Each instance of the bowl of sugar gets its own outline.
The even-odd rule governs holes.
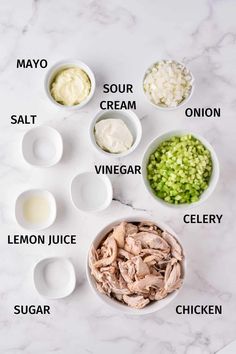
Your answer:
[[[66,258],[62,257],[51,257],[40,260],[35,266],[33,273],[34,284],[37,291],[41,296],[51,299],[56,299],[63,298],[71,294],[75,288],[76,283],[76,279],[74,267],[70,260]]]

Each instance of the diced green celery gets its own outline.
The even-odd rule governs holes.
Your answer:
[[[197,201],[203,192],[208,186],[212,171],[212,163],[211,154],[201,142],[191,135],[185,135],[180,137],[174,136],[161,143],[151,155],[150,155],[147,167],[147,178],[154,192],[159,198],[163,199],[169,203],[177,204],[188,203],[192,203]]]

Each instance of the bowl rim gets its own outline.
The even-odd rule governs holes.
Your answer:
[[[73,205],[77,210],[88,213],[94,213],[102,211],[108,208],[110,205],[112,201],[113,197],[113,189],[112,184],[110,179],[107,175],[99,174],[96,173],[92,171],[82,171],[84,172],[77,173],[72,179],[70,185],[70,197]],[[72,185],[76,178],[83,175],[89,175],[88,174],[93,175],[103,180],[104,182],[104,184],[108,193],[107,201],[102,204],[99,208],[94,209],[80,208],[75,204],[72,192]]]
[[[44,83],[44,88],[47,96],[52,103],[59,108],[61,108],[65,110],[78,110],[84,107],[92,98],[95,92],[96,85],[96,81],[94,73],[92,70],[86,63],[79,59],[66,59],[55,62],[50,68],[49,68],[45,76]],[[51,80],[56,73],[60,71],[63,67],[78,67],[85,71],[89,78],[91,83],[91,87],[90,92],[86,99],[79,104],[70,106],[68,106],[61,104],[55,100],[52,96],[50,92],[50,88]]]
[[[107,157],[116,158],[124,157],[130,154],[137,148],[140,143],[142,136],[142,125],[140,120],[135,112],[131,110],[99,110],[95,115],[90,123],[89,130],[90,140],[94,149],[102,155]],[[120,115],[124,115],[132,120],[134,125],[136,126],[137,131],[137,135],[135,140],[132,146],[127,151],[120,153],[111,153],[103,150],[96,142],[96,140],[94,134],[94,128],[96,123],[103,115],[108,114],[110,113],[108,112],[116,113]],[[119,119],[123,119],[121,118],[116,118]]]
[[[45,298],[50,299],[57,299],[64,298],[72,294],[75,289],[76,283],[76,277],[74,265],[68,257],[60,256],[52,256],[50,257],[46,257],[39,260],[34,264],[33,269],[33,281],[35,290],[42,296]],[[71,281],[72,285],[70,291],[65,294],[67,295],[63,295],[51,296],[40,292],[36,284],[36,271],[38,267],[41,263],[42,264],[47,262],[51,260],[57,260],[65,262],[70,268],[70,273]]]
[[[55,221],[57,216],[57,205],[55,197],[51,192],[46,189],[34,188],[30,189],[25,190],[18,195],[15,201],[15,218],[18,224],[22,227],[27,230],[31,230],[38,231],[47,229],[54,224]],[[20,219],[18,217],[17,205],[24,196],[24,195],[31,194],[34,192],[35,193],[45,193],[50,199],[50,204],[51,204],[53,208],[52,213],[52,217],[48,223],[42,226],[42,224],[37,225],[30,227],[28,227],[25,223],[21,223]]]
[[[195,90],[195,79],[193,74],[189,67],[181,61],[173,59],[161,59],[152,63],[146,70],[143,76],[142,83],[142,91],[146,99],[151,105],[160,110],[165,111],[173,111],[187,104],[190,100]],[[145,92],[144,87],[144,81],[146,77],[148,70],[149,70],[156,64],[161,62],[164,61],[170,61],[175,62],[182,65],[183,66],[188,70],[190,74],[192,79],[191,82],[191,86],[192,84],[191,90],[187,98],[184,99],[180,104],[175,107],[166,107],[157,105],[150,100]]]
[[[55,165],[60,162],[61,159],[63,154],[63,139],[61,133],[56,129],[50,126],[46,125],[41,125],[33,127],[32,128],[24,133],[21,142],[21,149],[24,160],[30,165],[32,166],[46,168],[51,167]],[[37,164],[29,161],[25,154],[25,152],[24,145],[25,141],[29,135],[35,132],[35,130],[49,130],[54,133],[58,142],[56,149],[58,156],[56,160],[50,163]],[[59,149],[58,147],[59,144]]]
[[[92,291],[100,300],[103,303],[107,305],[111,308],[118,313],[121,313],[129,315],[144,315],[154,313],[161,310],[169,305],[178,295],[183,289],[185,282],[187,270],[187,265],[185,248],[179,236],[175,232],[172,228],[162,221],[158,222],[152,220],[156,218],[155,217],[135,215],[131,215],[126,217],[115,219],[107,224],[100,229],[90,243],[87,251],[86,262],[86,274],[87,280]],[[127,305],[123,304],[113,298],[112,301],[107,301],[108,296],[104,294],[99,293],[95,285],[95,281],[90,271],[89,262],[89,256],[92,245],[98,240],[102,240],[112,227],[118,224],[123,221],[131,222],[146,221],[150,221],[154,223],[162,229],[170,232],[176,239],[179,243],[182,249],[183,253],[183,260],[181,261],[181,265],[183,273],[183,283],[181,287],[168,295],[171,296],[169,301],[159,308],[156,308],[155,304],[162,302],[162,300],[157,301],[152,303],[148,306],[141,309],[136,309],[132,308]],[[113,307],[113,303],[118,305],[116,308],[115,304]]]
[[[189,209],[193,207],[198,206],[207,200],[211,195],[215,189],[219,179],[220,172],[219,161],[216,153],[212,145],[201,135],[192,131],[184,129],[176,129],[174,130],[167,131],[159,135],[153,139],[146,147],[142,157],[142,178],[145,188],[149,194],[153,199],[161,205],[169,208],[176,209]],[[192,135],[197,139],[210,151],[211,155],[213,169],[212,172],[208,187],[202,194],[197,202],[194,202],[189,204],[185,203],[181,204],[173,204],[169,203],[154,195],[154,194],[146,177],[146,169],[148,158],[147,159],[148,152],[152,145],[156,143],[156,147],[153,151],[160,145],[160,143],[174,136],[178,136],[187,135]],[[149,157],[151,153],[150,151]]]

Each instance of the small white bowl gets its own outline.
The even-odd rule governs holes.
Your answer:
[[[17,197],[15,205],[15,216],[18,223],[20,225],[26,229],[33,230],[40,230],[45,229],[52,225],[56,218],[57,207],[56,206],[56,201],[53,195],[49,192],[45,190],[35,189],[31,189],[33,190],[28,190],[22,193]],[[39,208],[44,209],[41,213],[46,212],[44,206],[45,205],[48,209],[48,215],[42,215],[41,220],[40,218],[36,221],[30,221],[30,217],[27,218],[25,209],[26,207],[26,203],[30,203],[31,199],[31,205],[29,204],[27,208],[27,213],[29,213],[31,208],[37,211],[34,214],[35,216],[38,211],[37,208],[37,202]],[[38,204],[43,202],[44,205],[39,206],[41,205]],[[32,201],[32,198],[36,198],[36,200]]]
[[[112,200],[113,194],[112,185],[109,178],[105,175],[99,175],[93,172],[85,172],[75,176],[71,184],[71,195],[72,201],[75,207],[80,210],[86,212],[94,212],[101,211],[107,208],[110,204]]]
[[[49,167],[54,165],[59,162],[62,156],[63,150],[63,141],[61,136],[59,132],[55,129],[51,127],[47,126],[39,126],[32,129],[25,133],[23,137],[22,144],[22,152],[25,159],[30,165],[42,167]]]
[[[158,109],[167,111],[168,110],[170,111],[175,110],[187,104],[191,98],[193,94],[195,87],[194,81],[195,81],[194,77],[191,71],[186,66],[185,64],[179,61],[174,60],[170,60],[172,61],[182,65],[186,68],[187,68],[189,72],[191,76],[191,86],[192,84],[191,90],[188,97],[183,100],[180,104],[175,107],[166,107],[158,105],[157,105],[149,99],[144,89],[144,81],[146,77],[146,76],[150,70],[154,65],[160,63],[158,62],[167,61],[165,60],[160,60],[158,61],[157,61],[151,65],[149,67],[146,71],[143,78],[142,85],[143,92],[148,102],[156,108]]]
[[[52,103],[58,107],[63,109],[70,110],[80,109],[86,105],[92,98],[94,94],[96,85],[94,73],[93,72],[86,64],[79,60],[67,59],[69,60],[66,60],[60,61],[53,65],[46,75],[45,80],[45,89],[47,96]],[[80,68],[84,71],[85,71],[89,78],[91,83],[91,89],[89,94],[86,99],[79,104],[70,106],[68,106],[58,103],[52,96],[50,91],[51,85],[55,77],[61,70],[69,68],[73,68],[71,67],[76,67]]]
[[[90,125],[90,137],[92,144],[96,151],[107,157],[113,157],[117,158],[129,155],[132,152],[136,149],[139,144],[141,140],[142,134],[142,126],[140,121],[136,114],[132,110],[120,111],[116,110],[112,111],[104,111],[102,110],[97,113],[93,119]],[[131,133],[133,137],[134,142],[130,149],[122,153],[112,153],[105,151],[97,144],[94,133],[95,125],[98,122],[105,119],[110,119],[108,118],[116,119],[120,119],[124,121]]]
[[[147,190],[152,197],[159,203],[164,206],[168,206],[168,207],[177,209],[182,208],[189,208],[198,205],[202,203],[211,195],[215,188],[217,184],[219,177],[219,164],[217,156],[213,148],[206,139],[199,135],[195,133],[189,131],[181,130],[177,130],[173,131],[170,131],[166,133],[160,135],[152,140],[152,141],[148,146],[144,154],[142,161],[142,176],[144,184]],[[185,135],[191,135],[197,139],[209,150],[211,154],[212,164],[212,174],[210,179],[208,188],[204,191],[200,197],[199,201],[188,204],[187,203],[181,204],[172,204],[167,202],[156,196],[151,187],[147,178],[147,166],[150,156],[162,142],[173,136],[182,136]]]
[[[117,225],[123,221],[130,222],[151,221],[162,229],[169,232],[176,238],[180,245],[182,245],[178,237],[174,231],[170,227],[165,224],[161,222],[156,222],[149,218],[137,216],[130,217],[119,219],[112,222],[102,229],[97,235],[94,239],[90,246],[87,256],[86,265],[86,272],[88,281],[91,288],[98,298],[106,304],[110,306],[115,310],[126,314],[137,315],[142,315],[152,313],[157,311],[167,306],[179,293],[184,286],[170,294],[165,298],[161,300],[152,302],[144,308],[140,309],[135,309],[128,306],[114,299],[109,297],[105,294],[99,292],[97,289],[95,280],[91,273],[89,265],[89,255],[91,247],[94,246],[96,250],[101,242],[108,233]],[[186,265],[185,252],[182,246],[184,258],[181,264],[183,276],[183,280],[185,278],[186,270]]]
[[[35,265],[33,273],[34,285],[39,294],[47,298],[52,299],[57,299],[65,297],[69,295],[74,291],[76,283],[76,279],[74,267],[68,258],[54,257],[50,258],[46,258],[40,261]]]

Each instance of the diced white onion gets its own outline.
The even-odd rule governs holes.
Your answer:
[[[156,105],[164,107],[176,107],[189,96],[192,89],[192,76],[189,70],[183,65],[175,61],[162,61],[153,65],[148,71],[144,79],[144,90],[149,99]]]

